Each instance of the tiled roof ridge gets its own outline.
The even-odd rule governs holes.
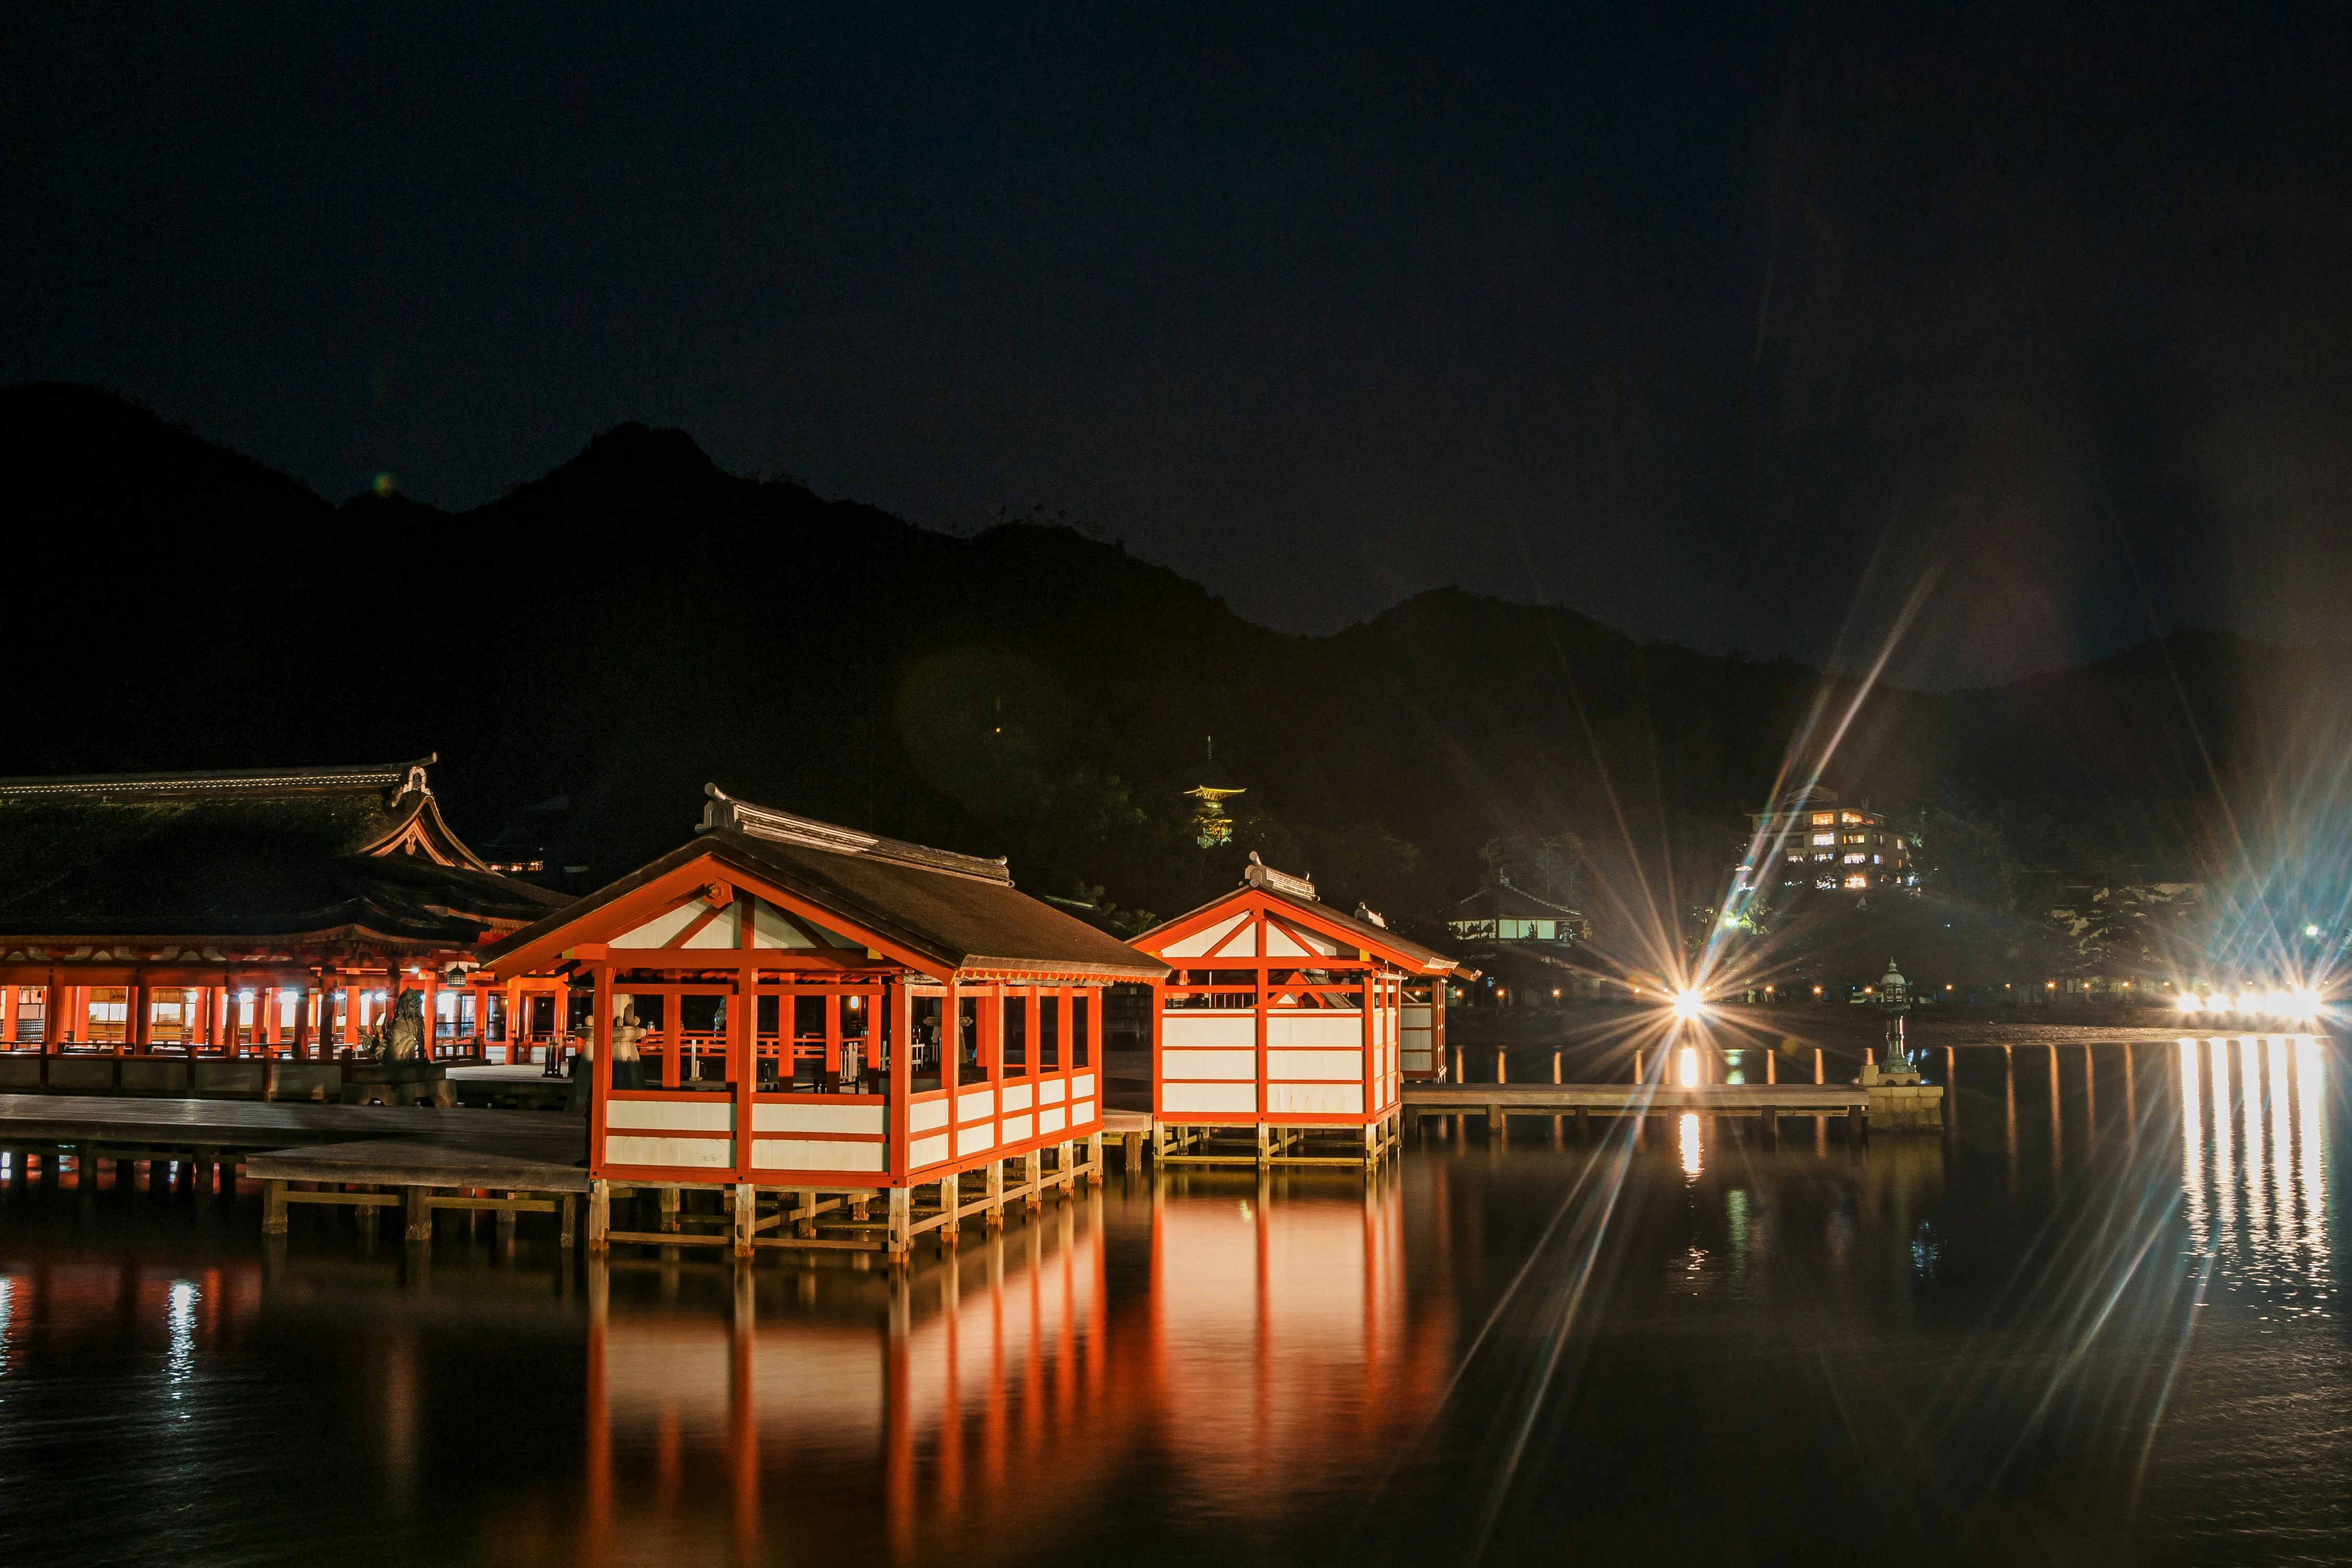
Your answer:
[[[404,762],[303,768],[23,776],[0,778],[0,797],[51,798],[150,794],[158,795],[265,793],[300,789],[388,788],[404,785],[424,788],[424,770],[437,761],[436,753]]]
[[[735,799],[712,784],[705,784],[707,801],[699,832],[733,831],[745,837],[847,856],[856,856],[914,868],[1013,886],[1006,858],[984,858],[877,836]]]

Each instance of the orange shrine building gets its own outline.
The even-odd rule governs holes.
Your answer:
[[[1154,1154],[1166,1163],[1375,1164],[1398,1143],[1402,1081],[1442,1072],[1446,981],[1463,972],[1454,961],[1391,931],[1368,911],[1348,916],[1319,900],[1312,881],[1261,865],[1254,855],[1239,889],[1135,939],[1134,946],[1171,968],[1157,992],[1153,1023]]]
[[[1112,984],[1156,983],[1165,969],[1113,937],[1016,889],[1005,863],[886,839],[735,800],[711,785],[698,837],[638,871],[482,950],[493,984],[556,984],[588,1000],[590,1247],[623,1243],[838,1247],[904,1256],[927,1231],[951,1247],[961,1220],[977,1213],[1000,1225],[1004,1205],[1099,1170],[1103,994]],[[646,1194],[658,1199],[658,1230],[640,1213]]]
[[[495,1037],[512,1054],[529,1001],[520,991],[493,995],[472,967],[479,944],[539,919],[566,898],[492,870],[447,827],[427,780],[433,756],[408,763],[304,769],[0,779],[0,1088],[288,1097],[332,1092],[338,1059],[348,1058],[403,989],[424,993],[425,1056],[477,1055]]]

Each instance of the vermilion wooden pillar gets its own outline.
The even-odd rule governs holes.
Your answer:
[[[889,1175],[902,1183],[910,1166],[910,1112],[912,1037],[913,1033],[910,976],[901,975],[888,982],[885,999],[888,1018],[886,1124],[888,1141],[887,1160]],[[954,1126],[953,1110],[950,1110],[950,1127]]]
[[[439,975],[437,971],[428,971],[423,979],[425,1026],[424,1055],[427,1060],[437,1058],[439,1046],[438,998]]]
[[[116,1045],[114,1055],[136,1054],[146,1048],[152,1006],[150,987],[142,977],[138,977],[126,990],[126,1011],[122,1033]]]
[[[755,1037],[757,1005],[757,971],[748,966],[739,970],[728,1009],[728,1068],[734,1085],[736,1182],[752,1182],[753,1096],[756,1082]],[[745,940],[750,941],[750,921],[745,921]]]
[[[45,994],[42,1043],[43,1055],[57,1055],[68,1004],[67,998],[68,988],[62,984],[55,970],[50,970]]]
[[[312,992],[309,986],[297,988],[297,1001],[295,1012],[294,1057],[296,1060],[308,1060],[310,1056]]]

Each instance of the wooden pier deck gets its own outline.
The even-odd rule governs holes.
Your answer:
[[[405,1205],[411,1238],[430,1235],[430,1214],[440,1207],[554,1213],[568,1244],[580,1195],[588,1191],[584,1124],[577,1118],[541,1112],[180,1099],[40,1095],[0,1095],[0,1148],[70,1152],[79,1171],[94,1173],[96,1161],[181,1160],[244,1173],[264,1183],[264,1232],[283,1233],[289,1203],[335,1204],[367,1208]],[[316,1190],[298,1190],[295,1183],[317,1184]]]
[[[1782,1115],[1845,1117],[1855,1129],[1866,1131],[1870,1092],[1860,1086],[1811,1084],[1664,1086],[1645,1084],[1539,1083],[1433,1084],[1408,1084],[1402,1094],[1402,1111],[1409,1123],[1432,1116],[1484,1116],[1492,1130],[1500,1131],[1504,1119],[1514,1115],[1573,1116],[1581,1123],[1596,1112],[1606,1116],[1697,1114],[1718,1117],[1755,1117],[1770,1126]]]

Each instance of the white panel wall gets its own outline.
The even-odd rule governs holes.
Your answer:
[[[1362,1014],[1304,1011],[1291,1014],[1270,1013],[1267,1022],[1268,1048],[1284,1047],[1314,1048],[1355,1048],[1363,1042]]]
[[[885,1131],[885,1107],[878,1105],[837,1105],[755,1102],[752,1114],[753,1131],[855,1132],[879,1134]]]
[[[915,1102],[910,1107],[910,1127],[913,1131],[920,1132],[945,1126],[948,1121],[949,1104],[945,1097],[937,1100]]]
[[[1003,1119],[1003,1131],[1005,1142],[1009,1144],[1025,1140],[1033,1135],[1033,1117],[1025,1113],[1016,1116],[1007,1116]]]
[[[617,1164],[706,1168],[729,1168],[734,1164],[733,1143],[731,1139],[693,1139],[623,1135],[605,1138],[605,1160]]]
[[[1211,952],[1219,943],[1244,922],[1255,918],[1254,914],[1244,911],[1165,947],[1159,955],[1162,957],[1199,957]]]
[[[1028,1083],[1006,1084],[1002,1090],[1002,1103],[1003,1110],[1008,1112],[1028,1109],[1032,1102],[1032,1088]]]
[[[1364,1077],[1362,1052],[1355,1050],[1269,1050],[1267,1059],[1268,1079],[1292,1079],[1358,1081]]]
[[[1073,1096],[1090,1096],[1094,1093],[1095,1077],[1092,1072],[1075,1074],[1070,1080],[1070,1090]]]
[[[690,1100],[612,1100],[607,1102],[606,1126],[610,1129],[641,1129],[718,1131],[733,1130],[733,1101],[723,1097],[712,1096]]]
[[[1363,1114],[1363,1092],[1361,1084],[1314,1084],[1288,1083],[1267,1085],[1268,1115],[1297,1113]]]
[[[1162,1012],[1161,1042],[1163,1048],[1255,1048],[1256,1036],[1255,1014],[1173,1010]]]
[[[1075,1102],[1070,1109],[1071,1123],[1072,1127],[1085,1127],[1097,1120],[1096,1103],[1089,1100]]]
[[[909,1162],[913,1167],[919,1168],[946,1160],[950,1155],[950,1142],[948,1134],[943,1132],[934,1136],[913,1140],[910,1145]]]
[[[1063,1130],[1066,1124],[1066,1111],[1059,1106],[1040,1110],[1037,1114],[1037,1130],[1040,1134],[1054,1132]]]
[[[1058,1079],[1047,1079],[1035,1085],[1040,1104],[1057,1103],[1064,1100],[1066,1090],[1066,1083]]]
[[[709,906],[701,900],[695,900],[666,913],[610,941],[609,946],[627,948],[660,948],[708,910]]]
[[[753,1163],[755,1168],[765,1169],[880,1172],[885,1169],[886,1145],[881,1143],[820,1140],[753,1140]]]
[[[1253,1049],[1238,1050],[1171,1050],[1162,1052],[1160,1073],[1163,1080],[1200,1079],[1255,1080],[1256,1073],[1256,1052]]]
[[[992,1124],[983,1124],[961,1128],[957,1134],[957,1154],[962,1156],[991,1148],[994,1142],[994,1133]]]
[[[961,1092],[958,1097],[958,1119],[961,1123],[992,1116],[994,1112],[994,1090],[987,1089]]]
[[[1168,1113],[1254,1113],[1255,1110],[1255,1083],[1163,1083],[1160,1089],[1161,1103]]]

